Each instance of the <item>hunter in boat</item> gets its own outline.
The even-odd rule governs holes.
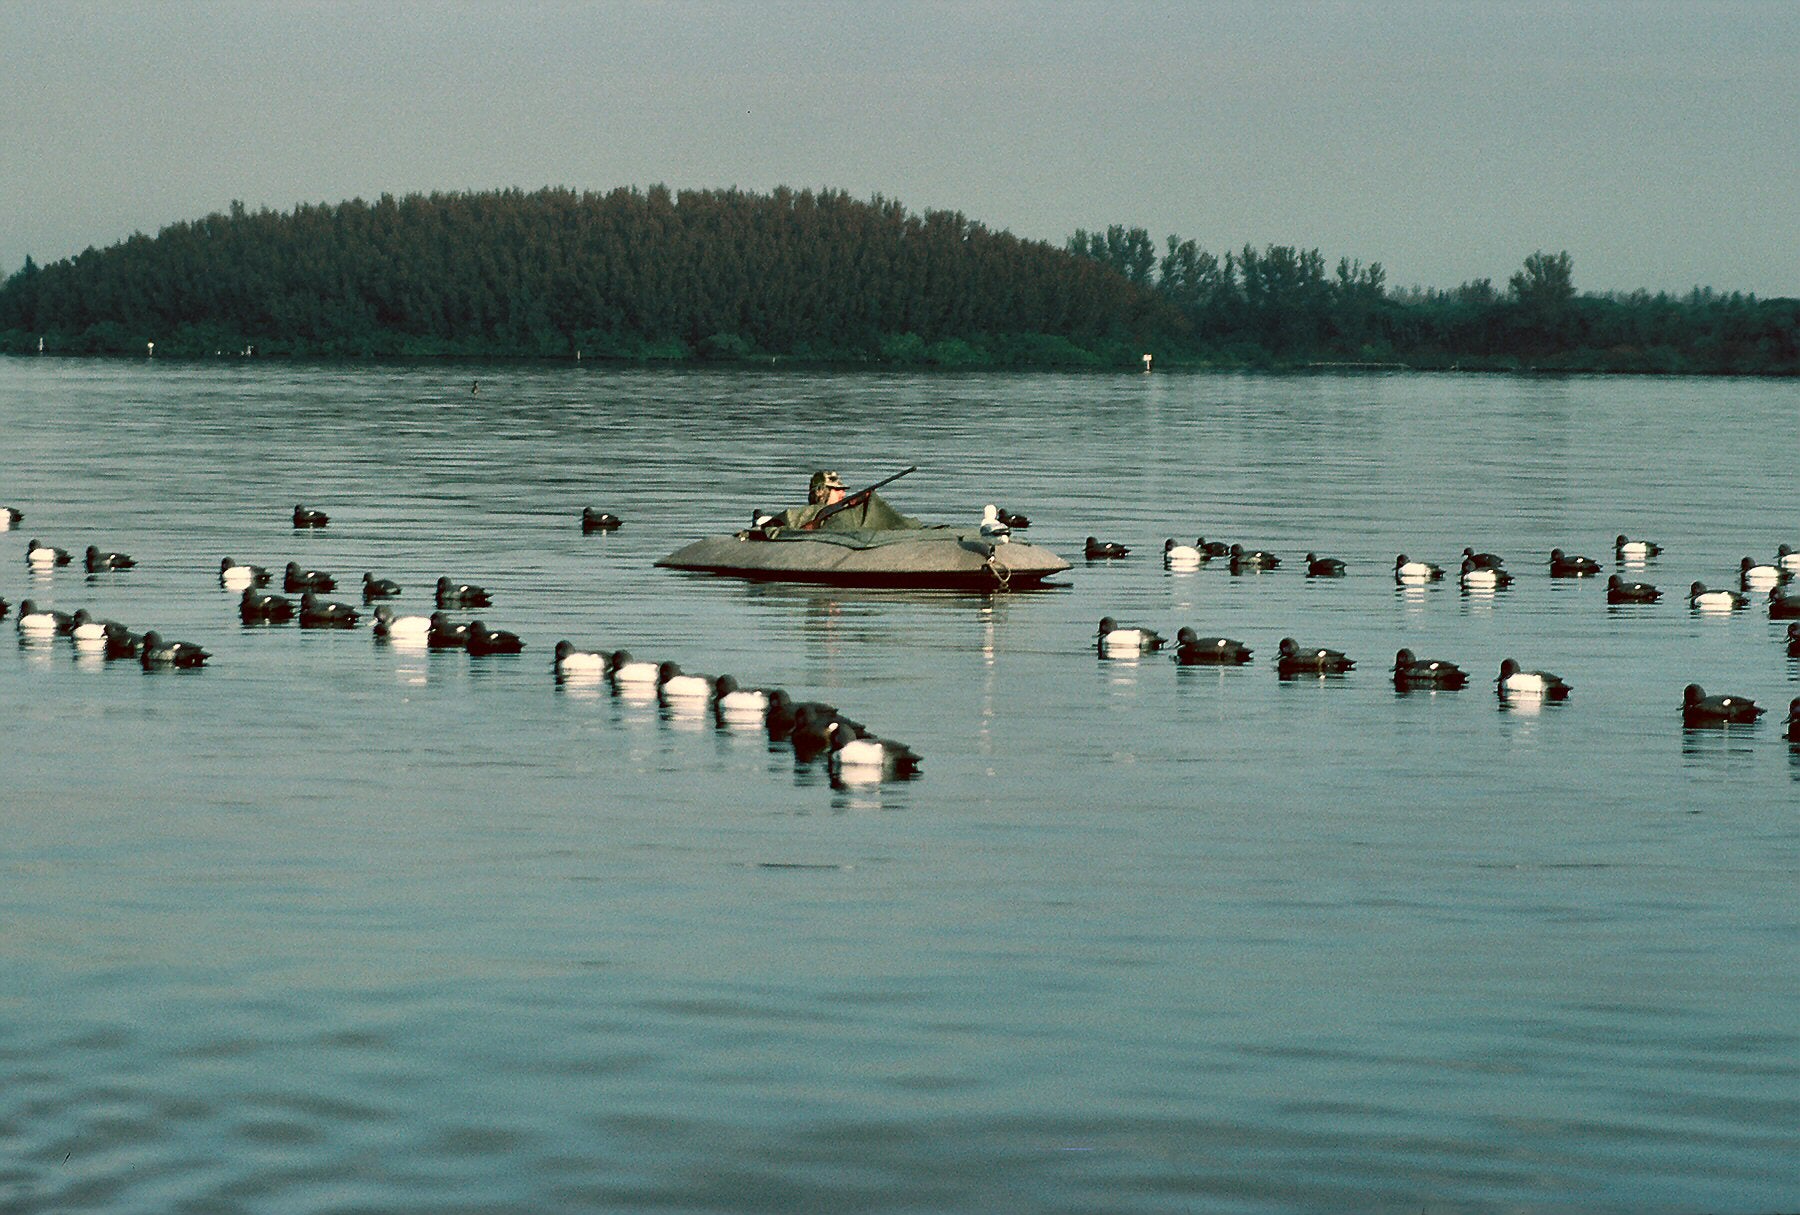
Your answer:
[[[934,587],[983,591],[1031,587],[1070,566],[1054,553],[1030,544],[984,535],[976,521],[965,527],[928,524],[899,512],[876,491],[917,470],[910,467],[854,493],[846,493],[842,478],[835,471],[821,470],[811,476],[807,504],[771,515],[756,514],[752,527],[739,532],[700,539],[659,560],[657,566],[761,580],[807,582],[839,585]]]

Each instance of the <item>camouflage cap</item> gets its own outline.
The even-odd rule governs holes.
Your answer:
[[[820,470],[813,474],[809,483],[809,501],[816,503],[823,499],[828,489],[845,489],[844,483],[836,471]]]

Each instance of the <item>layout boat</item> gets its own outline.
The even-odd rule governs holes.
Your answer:
[[[754,529],[700,539],[656,561],[656,566],[757,580],[817,583],[847,586],[943,588],[984,592],[1035,587],[1047,578],[1070,569],[1069,563],[1050,551],[1026,542],[991,543],[975,529],[936,526],[889,530],[834,530]]]

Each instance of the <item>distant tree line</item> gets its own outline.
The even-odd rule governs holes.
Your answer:
[[[27,265],[0,287],[0,345],[7,349],[103,352],[201,354],[245,349],[276,355],[500,355],[662,358],[787,356],[957,363],[1126,360],[1150,340],[1184,324],[1155,292],[1129,283],[1099,263],[938,210],[915,216],[889,200],[857,201],[838,191],[672,191],[659,187],[598,194],[556,190],[420,195],[299,208],[287,215],[241,206],[47,266]]]
[[[1534,252],[1501,290],[1486,278],[1449,290],[1390,291],[1382,265],[1341,259],[1329,272],[1320,251],[1273,245],[1261,250],[1248,246],[1220,257],[1172,234],[1160,251],[1144,229],[1113,226],[1103,232],[1079,230],[1067,241],[1069,250],[1110,266],[1130,283],[1155,290],[1187,319],[1186,358],[1240,366],[1323,362],[1398,363],[1417,368],[1534,369],[1677,373],[1800,374],[1800,301],[1697,289],[1687,294],[1577,294],[1570,254]]]
[[[592,193],[557,190],[435,194],[251,212],[242,206],[40,267],[31,259],[0,286],[0,352],[141,353],[154,341],[158,355],[427,356],[853,361],[964,366],[1007,365],[1137,366],[1141,352],[1155,351],[1158,365],[1274,367],[1351,363],[1415,367],[1800,374],[1800,301],[1696,290],[1688,294],[1577,294],[1569,254],[1533,253],[1502,289],[1486,278],[1449,290],[1391,290],[1383,267],[1281,244],[1214,253],[1174,235],[1159,247],[1142,227],[1076,232],[1060,250],[938,210],[916,215],[880,196],[863,202],[838,191],[679,191],[656,187]]]

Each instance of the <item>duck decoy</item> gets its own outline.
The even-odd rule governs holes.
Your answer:
[[[71,618],[70,636],[77,646],[84,649],[96,649],[102,647],[109,630],[124,627],[116,621],[97,619],[84,607],[76,611]]]
[[[10,608],[10,602],[0,596],[0,619],[4,619]]]
[[[400,642],[410,642],[414,644],[428,643],[432,627],[432,617],[417,614],[402,616],[396,614],[392,608],[384,603],[374,608],[372,633],[375,637]]]
[[[1459,689],[1467,684],[1468,673],[1454,663],[1440,660],[1420,660],[1406,647],[1397,651],[1393,672],[1395,685],[1401,691],[1413,689]]]
[[[991,545],[1010,542],[1011,527],[999,519],[999,508],[993,504],[987,504],[983,510],[983,515],[978,527],[978,533],[982,539]]]
[[[1087,536],[1083,552],[1087,560],[1095,560],[1121,558],[1127,555],[1130,550],[1127,546],[1114,542],[1102,542],[1093,536]]]
[[[679,701],[692,704],[710,702],[716,688],[716,679],[710,676],[684,673],[678,665],[670,660],[659,664],[656,684],[659,697],[666,701]]]
[[[609,674],[614,686],[654,687],[659,676],[659,664],[634,658],[629,650],[619,649],[614,652],[611,659]]]
[[[1403,584],[1417,585],[1440,580],[1444,577],[1444,569],[1433,563],[1411,560],[1403,553],[1396,556],[1394,569],[1396,581]]]
[[[787,738],[794,750],[797,762],[810,763],[829,748],[834,733],[841,732],[852,738],[866,737],[868,733],[863,726],[843,716],[833,706],[817,702],[801,702],[793,706],[793,722]]]
[[[480,586],[464,583],[454,583],[447,577],[440,577],[436,585],[436,603],[439,608],[456,607],[484,607],[491,606],[491,597],[487,591]]]
[[[86,546],[84,562],[86,569],[89,573],[133,568],[137,564],[134,558],[124,553],[112,552],[102,552],[94,545]]]
[[[1223,637],[1199,637],[1191,626],[1183,626],[1178,629],[1174,654],[1175,661],[1182,665],[1242,665],[1251,661],[1252,649],[1239,641]]]
[[[1753,723],[1766,711],[1747,698],[1728,695],[1707,696],[1700,685],[1691,683],[1684,688],[1682,708],[1685,725],[1689,727],[1721,726]]]
[[[478,619],[471,621],[467,627],[467,650],[472,657],[521,653],[525,643],[518,635],[507,630],[489,630],[482,621]]]
[[[1594,576],[1600,573],[1602,567],[1594,559],[1577,555],[1566,555],[1562,549],[1556,548],[1551,551],[1549,559],[1550,576],[1556,578],[1576,578]]]
[[[1774,564],[1759,564],[1747,556],[1740,560],[1740,582],[1742,589],[1765,591],[1772,590],[1789,580],[1788,572],[1781,566]]]
[[[302,505],[297,504],[294,509],[293,516],[293,527],[298,528],[322,528],[328,525],[329,518],[325,511],[307,508]]]
[[[1174,538],[1165,539],[1163,558],[1165,567],[1171,569],[1196,569],[1209,559],[1197,547],[1178,544]]]
[[[141,656],[143,640],[143,635],[135,633],[122,625],[114,625],[107,630],[102,646],[102,655],[105,660],[136,659]]]
[[[66,550],[44,544],[34,538],[29,540],[26,552],[26,562],[36,568],[46,568],[69,565],[73,559]]]
[[[1629,539],[1625,534],[1619,534],[1615,541],[1615,555],[1619,558],[1630,561],[1644,561],[1658,556],[1662,550],[1662,545],[1640,539]]]
[[[1500,699],[1541,699],[1559,701],[1567,699],[1573,687],[1559,677],[1546,671],[1524,671],[1514,659],[1509,657],[1501,663],[1496,686]]]
[[[1502,568],[1495,566],[1480,566],[1466,556],[1462,563],[1459,578],[1460,585],[1465,589],[1484,589],[1495,590],[1505,588],[1513,582],[1513,576]]]
[[[1342,652],[1324,648],[1301,648],[1293,637],[1283,637],[1279,643],[1277,662],[1278,675],[1285,678],[1301,675],[1330,675],[1347,673],[1356,664]]]
[[[295,619],[296,609],[294,602],[279,594],[259,591],[255,587],[246,586],[241,593],[239,608],[241,621],[246,624],[273,623],[284,623]]]
[[[306,629],[324,628],[354,628],[358,621],[359,613],[349,604],[321,598],[311,590],[302,594],[297,614],[299,626]]]
[[[1774,563],[1793,574],[1800,574],[1800,552],[1784,542],[1778,546],[1776,559]]]
[[[1101,654],[1108,656],[1132,655],[1156,651],[1165,644],[1165,639],[1153,630],[1140,627],[1123,627],[1111,616],[1101,617],[1096,635],[1098,648]]]
[[[609,657],[601,652],[578,649],[572,642],[565,639],[558,641],[554,652],[553,671],[558,679],[575,678],[598,679],[605,676],[609,668]]]
[[[762,725],[766,723],[773,693],[763,688],[742,688],[733,676],[726,674],[718,676],[715,682],[713,701],[718,719],[741,723]]]
[[[1788,627],[1786,642],[1787,653],[1791,657],[1800,657],[1800,623],[1791,623]]]
[[[1198,537],[1193,545],[1202,552],[1209,560],[1228,556],[1230,551],[1230,544],[1222,541],[1209,541],[1202,537]]]
[[[795,717],[795,704],[784,690],[778,688],[768,691],[768,706],[765,714],[764,725],[772,742],[788,739],[791,734]]]
[[[1000,522],[1015,530],[1027,530],[1031,525],[1030,519],[1026,515],[1010,512],[1001,507],[997,513]]]
[[[31,598],[20,600],[15,625],[20,632],[40,635],[66,635],[73,629],[73,617],[66,613],[52,609],[39,608]]]
[[[847,778],[878,779],[904,779],[918,773],[921,757],[906,744],[870,735],[857,738],[840,720],[832,720],[827,727],[830,751],[828,765],[833,773]]]
[[[1800,592],[1791,589],[1777,588],[1769,592],[1769,613],[1771,619],[1793,619],[1800,618]]]
[[[1790,701],[1788,716],[1785,720],[1786,730],[1786,737],[1790,742],[1800,743],[1800,696]]]
[[[285,592],[292,593],[307,591],[329,592],[336,589],[335,577],[324,571],[302,569],[297,563],[289,561],[285,567],[283,587]]]
[[[254,586],[268,586],[272,580],[272,576],[268,570],[258,565],[237,562],[229,557],[221,559],[219,578],[221,585],[227,589],[238,590]]]
[[[1617,574],[1609,575],[1606,591],[1607,602],[1611,605],[1645,603],[1654,603],[1662,597],[1663,592],[1652,584],[1640,582],[1626,582]]]
[[[157,631],[149,631],[144,634],[138,651],[141,664],[146,668],[165,666],[185,668],[199,667],[212,655],[197,645],[179,641],[165,641]]]
[[[1339,559],[1328,557],[1321,557],[1309,551],[1306,555],[1308,577],[1343,577],[1346,571],[1345,563]]]
[[[23,513],[16,508],[0,506],[0,531],[7,531],[23,521]]]
[[[1749,597],[1739,592],[1723,589],[1709,589],[1701,581],[1695,581],[1690,585],[1689,602],[1693,608],[1710,611],[1729,611],[1741,609],[1749,604]]]
[[[1486,552],[1478,553],[1470,547],[1466,546],[1462,554],[1464,562],[1471,563],[1477,568],[1488,569],[1504,569],[1504,559],[1496,554]]]
[[[581,518],[583,534],[589,534],[595,532],[609,532],[619,529],[622,525],[622,521],[618,516],[589,507],[584,507]]]
[[[377,579],[369,572],[365,572],[362,579],[362,595],[365,603],[378,599],[398,597],[402,592],[400,585],[389,579]]]
[[[1230,566],[1233,573],[1248,570],[1271,570],[1280,566],[1280,559],[1273,554],[1262,550],[1245,550],[1242,545],[1233,543],[1229,548]]]
[[[427,636],[427,646],[433,650],[456,649],[467,649],[469,625],[452,621],[448,616],[441,612],[435,612],[430,615]]]

